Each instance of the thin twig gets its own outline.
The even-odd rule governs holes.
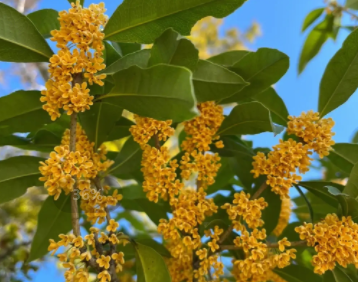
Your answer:
[[[251,200],[253,200],[258,199],[261,195],[266,189],[268,186],[266,182],[267,181],[265,181],[256,192],[252,197]]]

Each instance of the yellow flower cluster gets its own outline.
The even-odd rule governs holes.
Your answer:
[[[105,68],[104,59],[102,58],[104,47],[103,43],[104,33],[101,32],[102,27],[107,23],[107,16],[104,15],[105,9],[103,3],[97,5],[91,4],[89,8],[82,8],[78,0],[76,4],[72,3],[72,8],[67,11],[59,12],[60,30],[55,30],[51,32],[52,36],[51,40],[57,42],[57,46],[60,50],[58,54],[54,54],[50,60],[49,70],[50,78],[46,84],[46,90],[42,91],[41,101],[46,103],[43,107],[49,114],[52,120],[56,120],[60,115],[60,109],[64,109],[69,116],[74,112],[82,112],[89,108],[93,103],[93,96],[90,96],[89,90],[86,82],[81,83],[83,74],[85,78],[91,86],[94,82],[99,85],[103,85],[102,80],[107,76],[103,74],[95,76],[95,74]]]
[[[219,139],[220,137],[216,135],[224,119],[223,110],[222,106],[214,104],[216,102],[205,102],[198,105],[198,108],[200,112],[200,116],[197,117],[190,121],[184,122],[184,129],[187,135],[186,139],[182,142],[181,146],[184,151],[191,152],[196,149],[200,152],[206,151],[210,151],[210,146],[214,141]],[[223,147],[222,141],[218,141],[214,144],[219,148]]]
[[[40,171],[43,176],[39,179],[45,182],[45,187],[47,188],[49,195],[54,196],[56,201],[63,190],[67,194],[74,190],[75,178],[78,178],[78,188],[81,190],[90,190],[91,179],[95,178],[99,172],[107,170],[108,168],[113,162],[109,160],[106,160],[106,150],[104,146],[100,148],[97,153],[94,150],[94,144],[89,141],[84,131],[79,124],[77,124],[76,137],[76,152],[70,152],[69,148],[70,134],[70,130],[66,130],[65,132],[60,146],[55,147],[55,151],[50,153],[50,158],[44,162],[40,162]]]
[[[286,227],[288,226],[292,209],[291,199],[289,198],[284,198],[282,201],[281,205],[281,209],[279,217],[278,223],[273,232],[273,233],[276,237],[280,236]]]
[[[314,247],[317,254],[313,257],[312,264],[313,264],[315,273],[323,274],[328,270],[334,270],[336,263],[346,268],[348,264],[353,264],[358,268],[358,256],[357,252],[358,248],[358,224],[354,223],[350,217],[342,217],[341,221],[336,214],[328,214],[324,220],[314,225],[305,223],[304,226],[296,227],[295,231],[300,234],[300,239],[307,241],[308,246]]]
[[[125,261],[123,252],[116,252],[109,255],[104,250],[105,246],[108,245],[115,248],[119,244],[125,244],[129,242],[127,240],[119,239],[116,231],[120,225],[112,219],[107,227],[107,231],[109,231],[109,237],[103,232],[101,232],[101,237],[98,238],[99,230],[93,227],[90,229],[91,233],[82,238],[81,236],[67,235],[63,234],[59,235],[60,241],[56,242],[52,239],[50,239],[50,244],[47,251],[51,251],[53,256],[57,252],[60,247],[66,247],[66,252],[57,255],[62,263],[62,266],[67,269],[65,276],[66,282],[89,282],[89,267],[95,267],[100,270],[97,276],[99,282],[108,282],[112,280],[109,272],[111,267],[115,270],[116,273],[121,272]]]
[[[234,261],[233,275],[237,281],[245,281],[256,282],[269,281],[272,274],[272,270],[276,268],[283,268],[289,265],[291,260],[295,258],[295,249],[285,249],[292,244],[285,238],[278,242],[278,250],[272,251],[264,241],[267,237],[265,229],[257,229],[265,223],[261,220],[262,211],[267,205],[263,198],[250,200],[250,195],[243,192],[235,194],[235,198],[232,205],[227,203],[221,207],[226,209],[230,219],[232,220],[233,228],[241,234],[234,241],[235,246],[243,249],[246,259]],[[246,225],[241,221],[244,221],[251,231],[247,230]]]
[[[131,126],[130,131],[135,141],[141,145],[142,147],[149,142],[149,141],[153,136],[157,137],[159,141],[166,141],[168,137],[173,136],[174,134],[174,130],[171,126],[172,122],[171,120],[164,121],[160,121],[150,118],[141,117],[137,115],[133,115],[136,122],[136,125]]]
[[[147,196],[149,200],[154,202],[158,202],[159,197],[167,201],[169,195],[170,198],[174,198],[185,185],[177,178],[176,170],[178,166],[177,160],[170,160],[169,151],[167,147],[163,146],[159,149],[146,144],[142,146],[144,150],[143,153],[141,165],[144,178],[143,187],[144,192],[147,192]]]
[[[291,186],[301,180],[300,176],[296,174],[297,170],[301,173],[306,173],[309,169],[312,159],[310,157],[312,149],[319,154],[321,158],[329,154],[329,151],[334,143],[331,139],[334,134],[332,130],[334,123],[331,119],[319,119],[319,115],[311,111],[306,114],[302,113],[301,118],[289,117],[288,128],[288,133],[296,135],[301,138],[303,142],[297,142],[292,139],[285,141],[280,140],[280,143],[274,146],[272,151],[266,157],[264,153],[260,152],[252,158],[254,159],[252,172],[256,178],[262,175],[267,175],[267,184],[270,185],[273,191],[281,196],[281,199],[287,198]]]
[[[310,149],[314,150],[322,159],[325,156],[329,155],[329,151],[333,149],[330,147],[336,143],[331,139],[335,134],[331,131],[335,123],[331,118],[325,119],[320,119],[319,113],[310,111],[306,113],[303,112],[300,117],[295,117],[289,116],[288,129],[288,134],[293,134],[297,136],[302,139],[304,143],[308,145]]]

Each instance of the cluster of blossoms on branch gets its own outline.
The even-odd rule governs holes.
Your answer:
[[[66,235],[63,234],[59,235],[60,241],[56,242],[54,240],[50,240],[50,245],[48,250],[55,254],[60,247],[64,247],[66,251],[57,255],[63,266],[66,270],[65,275],[66,282],[85,282],[89,281],[89,276],[88,267],[92,267],[99,272],[97,277],[100,282],[104,282],[111,281],[110,271],[116,273],[122,271],[125,262],[123,252],[116,252],[117,245],[122,244],[124,245],[128,243],[128,239],[120,237],[124,234],[116,232],[119,225],[112,219],[106,229],[108,231],[108,235],[102,231],[100,234],[98,229],[94,227],[90,228],[91,233],[83,237],[79,236],[76,236],[72,234]]]
[[[46,103],[43,107],[49,114],[52,120],[56,120],[60,115],[60,109],[65,110],[69,114],[87,111],[93,103],[93,96],[90,95],[87,82],[81,82],[83,75],[90,85],[94,83],[100,85],[104,85],[102,80],[106,78],[105,74],[94,75],[105,68],[104,60],[102,56],[104,48],[103,39],[105,34],[101,31],[108,19],[105,13],[104,3],[98,4],[92,4],[87,8],[82,8],[78,0],[77,4],[72,3],[72,8],[68,11],[59,12],[60,30],[55,30],[51,32],[52,37],[51,40],[57,42],[57,46],[61,50],[56,54],[54,54],[50,60],[50,64],[49,68],[50,78],[46,84],[46,90],[42,91],[42,96],[41,101]]]
[[[332,129],[334,125],[334,121],[330,118],[326,119],[319,119],[319,113],[310,112],[304,113],[299,117],[289,117],[288,128],[287,133],[296,135],[302,142],[297,142],[290,138],[286,141],[280,140],[280,143],[274,146],[272,151],[266,156],[264,153],[260,152],[254,157],[253,168],[252,172],[256,178],[262,175],[267,175],[267,184],[271,186],[273,192],[281,196],[281,200],[289,197],[289,190],[293,184],[297,184],[302,179],[296,172],[303,173],[308,171],[312,160],[311,156],[313,151],[319,154],[320,158],[328,155],[332,145],[334,145]]]

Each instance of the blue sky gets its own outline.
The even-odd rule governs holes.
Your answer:
[[[299,115],[302,111],[317,110],[320,79],[329,60],[341,46],[348,33],[342,30],[339,34],[336,42],[330,41],[325,45],[317,57],[309,64],[304,72],[299,77],[297,70],[299,54],[307,34],[302,34],[300,30],[304,17],[312,10],[324,5],[323,0],[303,0],[299,1],[289,0],[249,0],[241,8],[225,20],[224,28],[237,27],[243,31],[255,20],[261,25],[263,35],[248,47],[253,50],[263,47],[275,48],[287,54],[290,58],[291,66],[288,72],[276,85],[276,90],[286,103],[290,114]],[[336,133],[335,142],[349,142],[356,131],[358,126],[354,121],[358,119],[358,112],[355,107],[358,103],[358,95],[353,95],[350,101],[329,115],[337,122],[334,129]],[[52,262],[39,269],[37,273],[32,275],[35,282],[50,281],[65,281]],[[68,9],[69,5],[66,0],[42,0],[39,8],[52,8],[58,10]],[[270,146],[278,142],[278,138],[267,133],[254,138],[254,146]],[[18,80],[11,78],[6,89],[0,87],[0,96],[5,95],[19,88]],[[122,1],[116,0],[105,1],[108,11],[108,15],[112,14],[114,10]],[[8,64],[0,63],[0,69],[8,66]],[[91,1],[86,0],[87,4]]]

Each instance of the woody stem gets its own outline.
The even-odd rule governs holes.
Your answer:
[[[79,219],[78,206],[75,189],[76,190],[77,189],[76,182],[75,182],[74,186],[74,190],[71,194],[71,208],[72,222],[73,232],[75,236],[80,236],[80,230]],[[77,118],[77,113],[73,113],[71,116],[70,131],[70,151],[75,153],[76,149],[76,138]]]

